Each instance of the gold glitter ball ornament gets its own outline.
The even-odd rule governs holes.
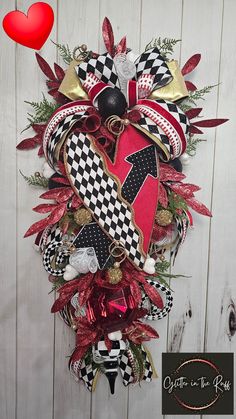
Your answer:
[[[111,267],[113,268],[109,268],[107,272],[107,278],[109,283],[114,285],[119,283],[122,279],[122,272],[120,268],[116,267]]]
[[[75,221],[79,226],[87,224],[91,222],[92,221],[92,217],[90,212],[85,208],[79,208],[74,214],[74,219]]]
[[[156,217],[155,217],[157,224],[164,227],[170,225],[173,219],[173,214],[168,210],[162,209],[164,210],[161,210],[157,211]]]

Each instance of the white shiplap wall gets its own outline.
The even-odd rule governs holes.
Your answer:
[[[155,325],[160,335],[160,339],[149,344],[154,358],[159,378],[151,384],[127,389],[118,380],[116,396],[110,396],[105,377],[100,377],[96,392],[91,395],[68,374],[66,356],[72,352],[75,337],[61,321],[50,314],[50,307],[54,297],[48,294],[50,287],[40,259],[32,248],[33,239],[23,240],[22,236],[30,224],[40,218],[30,210],[38,201],[39,191],[29,188],[19,174],[19,169],[29,175],[42,168],[35,152],[16,152],[15,145],[24,135],[19,134],[25,126],[27,107],[23,100],[39,100],[45,88],[44,79],[37,65],[33,51],[13,43],[0,29],[0,59],[1,73],[0,88],[2,105],[0,116],[1,135],[0,150],[1,241],[0,314],[0,419],[142,419],[161,419],[161,353],[168,351],[236,351],[236,335],[230,334],[229,319],[230,312],[234,313],[236,321],[235,248],[236,167],[235,163],[236,97],[235,77],[236,57],[236,0],[48,0],[55,12],[55,23],[50,38],[74,46],[84,42],[93,50],[102,49],[101,24],[104,17],[108,16],[112,22],[116,40],[127,34],[129,45],[138,53],[154,36],[181,38],[183,42],[175,49],[175,56],[183,64],[193,53],[202,52],[202,61],[192,77],[193,81],[200,87],[221,82],[208,97],[204,105],[204,117],[229,117],[231,121],[221,127],[206,132],[207,142],[199,145],[198,153],[187,169],[188,180],[203,187],[197,197],[213,209],[214,216],[212,221],[194,214],[195,229],[190,232],[185,244],[179,253],[173,272],[191,275],[188,279],[181,278],[173,280],[171,285],[174,290],[174,307],[168,319],[164,319]],[[33,1],[25,0],[1,0],[1,20],[6,13],[16,8],[25,12]],[[49,40],[39,53],[52,64],[57,57],[57,52]]]

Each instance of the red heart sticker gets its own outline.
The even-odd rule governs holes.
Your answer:
[[[20,11],[14,11],[10,12],[4,17],[3,22],[3,27],[8,36],[16,42],[27,47],[39,50],[43,46],[47,39],[51,31],[54,21],[54,15],[53,10],[49,4],[42,2],[37,2],[30,6],[27,15]]]

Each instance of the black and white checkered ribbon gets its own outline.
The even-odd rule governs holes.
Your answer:
[[[119,359],[118,361],[120,370],[121,373],[124,386],[128,386],[128,385],[136,382],[135,375],[136,377],[135,368],[135,359],[130,349],[128,349]],[[144,347],[141,344],[142,356],[143,356],[144,368],[143,375],[142,379],[148,382],[152,381],[153,371],[152,366]]]
[[[97,367],[93,364],[84,359],[73,362],[69,362],[69,368],[71,372],[74,376],[76,380],[82,380],[89,391],[92,391],[93,382],[96,374],[97,372]]]
[[[55,166],[56,160],[55,156],[55,152],[56,148],[70,130],[75,123],[83,117],[87,115],[87,110],[92,106],[91,102],[87,101],[76,101],[69,105],[65,105],[61,107],[54,113],[47,126],[44,134],[43,143],[44,154],[47,161],[52,168],[57,169]]]
[[[185,216],[186,217],[175,217],[176,225],[178,234],[178,238],[177,242],[175,246],[171,251],[171,258],[173,258],[173,263],[174,263],[180,247],[184,242],[186,238],[188,227],[189,229],[190,223],[190,221],[187,212],[184,212]]]
[[[147,308],[148,310],[148,314],[144,317],[148,320],[159,320],[166,316],[168,314],[172,307],[173,303],[173,298],[170,289],[169,289],[160,283],[147,278],[147,282],[152,286],[158,291],[160,291],[165,294],[166,298],[166,301],[164,306],[161,310],[153,304],[150,300],[147,294],[143,291],[142,301],[140,306],[142,307],[140,308]]]
[[[75,67],[76,72],[83,85],[86,79],[88,74],[91,73],[95,74],[98,78],[98,79],[107,84],[113,87],[121,88],[120,87],[119,81],[113,59],[108,52],[104,54],[100,55],[96,58],[91,58],[84,61]]]
[[[63,275],[65,271],[65,266],[68,260],[68,258],[70,254],[69,250],[63,250],[59,249],[63,246],[63,240],[54,239],[47,244],[43,253],[43,265],[46,271],[50,274],[54,276],[63,276]]]
[[[140,55],[135,62],[136,68],[136,75],[135,79],[138,80],[140,76],[145,74],[149,74],[154,76],[153,83],[153,89],[156,89],[162,87],[170,82],[173,78],[169,69],[158,48],[153,48],[145,52]]]
[[[104,346],[104,343],[101,350],[101,345],[103,341],[101,341],[99,353],[106,359],[107,365],[109,365],[109,359],[112,364],[117,360],[117,367],[121,374],[124,387],[130,384],[136,383],[140,378],[136,380],[135,365],[134,357],[130,349],[120,351],[119,345],[119,341],[115,341],[116,345],[116,348],[109,352]],[[81,359],[74,362],[69,362],[69,368],[71,372],[74,376],[77,381],[79,379],[83,381],[89,391],[92,391],[93,385],[94,380],[98,369],[96,364],[86,361],[86,359]],[[151,381],[154,372],[152,366],[145,348],[141,345],[144,368],[142,379],[147,382]],[[98,350],[99,345],[97,343],[93,349]],[[102,371],[105,368],[104,373],[107,368],[102,367]],[[106,373],[109,374],[109,369]]]
[[[139,126],[146,131],[146,134],[151,137],[154,136],[156,139],[158,145],[160,144],[165,147],[167,153],[163,152],[163,147],[160,149],[163,160],[174,159],[180,156],[184,151],[182,141],[178,133],[173,125],[165,118],[153,109],[150,107],[138,103],[135,107],[142,114],[141,118],[138,123]],[[185,136],[188,134],[190,124],[188,119],[184,112],[174,103],[159,99],[161,100],[151,101],[149,102],[156,102],[163,110],[168,112],[171,117],[174,117],[180,128]]]
[[[159,88],[169,83],[173,78],[169,69],[165,61],[157,48],[153,48],[141,54],[134,63],[136,67],[136,74],[134,78],[137,81],[141,76],[148,75],[153,76],[153,83],[152,88],[155,89]],[[115,63],[109,53],[101,54],[96,58],[87,59],[75,67],[76,72],[83,85],[89,73],[95,74],[96,77],[103,82],[113,87],[120,88],[118,73],[119,73],[116,68]]]
[[[122,243],[126,249],[128,257],[142,270],[145,260],[140,248],[140,236],[138,231],[132,220],[132,214],[131,207],[120,198],[120,187],[116,179],[106,173],[103,159],[98,153],[88,135],[81,133],[72,134],[68,137],[66,145],[66,156],[65,161],[72,185],[84,203],[90,210],[97,221],[103,229],[113,239]]]

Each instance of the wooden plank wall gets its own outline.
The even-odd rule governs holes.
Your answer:
[[[235,351],[236,343],[235,323],[236,319],[236,284],[235,280],[236,260],[234,253],[236,246],[235,232],[236,182],[236,148],[235,137],[236,85],[234,81],[236,64],[236,0],[48,0],[55,12],[55,23],[50,38],[57,42],[67,43],[73,47],[84,42],[92,49],[103,49],[101,34],[101,22],[106,15],[113,23],[116,40],[127,34],[129,45],[138,53],[154,37],[170,37],[182,39],[182,43],[175,48],[175,56],[183,64],[193,53],[202,52],[202,61],[192,78],[199,88],[211,84],[218,85],[204,103],[204,117],[230,117],[230,122],[221,127],[206,132],[207,142],[200,144],[196,155],[187,169],[188,181],[199,184],[202,188],[197,197],[212,209],[214,216],[212,221],[194,214],[195,228],[191,231],[172,271],[192,276],[187,279],[182,278],[173,280],[171,285],[174,290],[174,307],[168,319],[164,319],[155,325],[160,335],[160,339],[149,344],[160,377],[152,383],[127,389],[118,382],[115,396],[110,396],[105,378],[101,376],[95,393],[91,395],[68,374],[66,357],[70,354],[74,344],[74,336],[61,320],[50,315],[50,307],[54,298],[52,294],[48,295],[50,287],[39,256],[34,254],[33,239],[23,240],[22,236],[30,224],[39,219],[30,209],[38,203],[39,190],[27,187],[18,170],[28,175],[41,170],[41,163],[34,152],[16,152],[15,147],[20,138],[25,138],[20,133],[26,124],[26,112],[30,110],[23,100],[39,100],[45,88],[44,79],[37,65],[33,51],[15,44],[0,30],[0,59],[1,71],[0,88],[2,105],[0,116],[1,135],[0,152],[1,237],[0,316],[0,419],[139,419],[146,417],[153,419],[161,419],[161,353],[168,351],[180,352],[203,351]],[[28,0],[2,0],[0,14],[1,20],[6,13],[16,8],[26,12],[32,1]],[[57,58],[57,51],[49,40],[39,53],[52,64]]]

